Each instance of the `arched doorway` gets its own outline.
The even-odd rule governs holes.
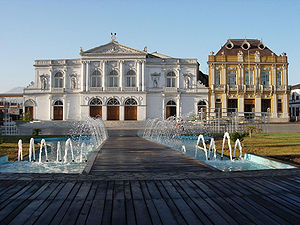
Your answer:
[[[53,109],[53,120],[63,120],[63,102],[60,100],[56,100],[58,101],[55,101]]]
[[[24,104],[25,108],[25,117],[28,117],[29,120],[33,120],[34,106],[34,102],[31,100],[27,100],[27,102],[26,100]]]
[[[125,112],[124,119],[127,120],[137,120],[137,104],[136,100],[135,100],[132,98],[125,100]]]
[[[116,98],[112,98],[108,100],[107,105],[107,120],[119,120],[119,107],[120,103]]]
[[[204,101],[199,101],[197,105],[197,109],[199,118],[201,120],[206,119],[206,115],[207,109],[206,102]]]
[[[98,98],[93,98],[90,102],[89,106],[90,112],[90,117],[95,118],[102,118],[102,101]]]
[[[168,118],[172,116],[176,117],[176,103],[172,100],[171,100],[167,102],[166,109],[166,118]]]

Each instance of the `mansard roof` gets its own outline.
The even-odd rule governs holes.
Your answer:
[[[112,41],[108,43],[104,45],[103,45],[90,49],[86,51],[81,51],[80,55],[82,56],[99,55],[145,55],[146,57],[147,53],[147,52],[139,50],[123,45],[120,44],[116,41]]]
[[[217,55],[237,56],[237,55],[241,50],[245,56],[246,55],[247,55],[249,50],[249,54],[255,54],[257,50],[259,52],[261,56],[272,56],[272,55],[276,56],[276,54],[272,51],[259,40],[255,39],[228,39],[227,41],[216,54]],[[241,46],[246,42],[250,44],[250,45],[249,49],[245,49]],[[228,48],[227,46],[229,43],[233,44],[233,46],[232,48]],[[260,48],[261,43],[264,47],[265,48]]]

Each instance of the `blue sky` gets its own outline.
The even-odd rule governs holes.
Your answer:
[[[200,70],[207,74],[207,59],[210,51],[217,52],[228,38],[255,38],[262,39],[265,44],[277,54],[287,52],[289,64],[289,84],[295,84],[300,83],[300,66],[299,62],[300,50],[300,0],[258,0],[246,1],[242,0],[206,1],[177,0],[121,1],[104,1],[88,0],[82,1],[60,0],[28,1],[0,0],[0,25],[1,29],[0,38],[0,75],[1,79],[0,92],[4,92],[16,86],[27,86],[34,78],[34,69],[33,64],[35,59],[79,58],[79,50],[81,46],[85,50],[110,42],[110,32],[117,32],[117,42],[138,49],[142,49],[147,46],[149,52],[155,51],[175,57],[190,58],[197,58],[200,65]]]

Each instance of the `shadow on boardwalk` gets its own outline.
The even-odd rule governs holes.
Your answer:
[[[193,225],[198,224],[296,224],[300,219],[300,174],[298,169],[281,171],[274,171],[220,172],[192,158],[172,149],[145,140],[137,137],[134,131],[111,130],[109,139],[98,154],[89,175],[65,175],[61,174],[53,175],[48,174],[32,175],[14,175],[0,174],[0,224],[109,224],[113,225],[122,224],[132,225],[139,224],[189,224]]]

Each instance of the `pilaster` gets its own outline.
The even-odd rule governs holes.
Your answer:
[[[125,109],[124,105],[120,105],[119,108],[120,106],[120,112],[119,117],[120,121],[124,121],[124,113]]]
[[[124,60],[120,60],[119,62],[120,66],[120,85],[119,83],[121,91],[123,91],[123,68]]]
[[[102,83],[103,91],[107,90],[106,89],[106,65],[107,61],[105,60],[104,59],[103,63],[102,67],[103,65],[102,74],[103,72],[102,77]]]
[[[89,91],[89,76],[90,78],[89,69],[90,61],[87,61],[86,64],[86,91]]]
[[[143,60],[142,63],[142,90],[144,93],[145,89],[145,60]]]

